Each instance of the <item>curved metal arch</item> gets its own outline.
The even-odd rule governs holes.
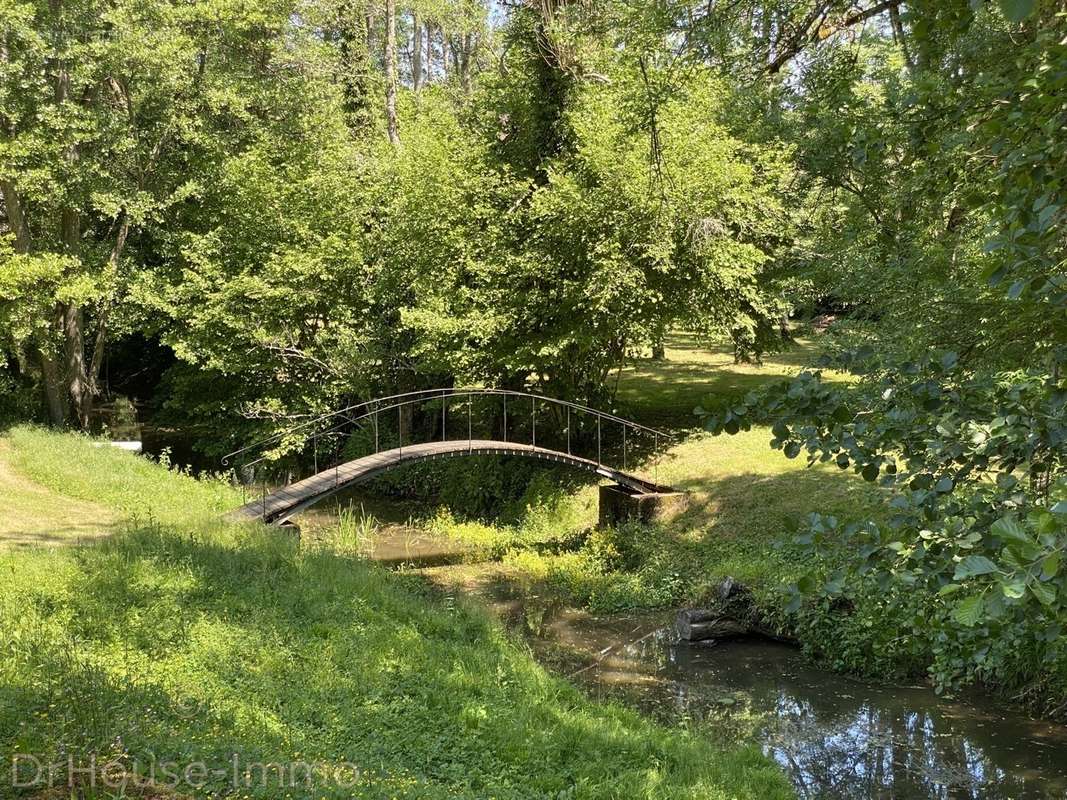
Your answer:
[[[610,413],[569,401],[534,393],[503,389],[466,387],[452,387],[411,391],[367,400],[304,422],[227,454],[222,459],[223,465],[228,465],[235,457],[281,441],[286,437],[303,429],[326,420],[342,417],[343,423],[355,423],[374,415],[410,404],[454,397],[494,396],[530,398],[534,401],[568,408],[654,435],[670,442],[673,438],[672,434],[649,427]],[[335,425],[312,435],[311,439],[339,430],[339,426]],[[353,418],[347,413],[370,406],[375,408]],[[265,455],[244,465],[251,466],[266,460]]]

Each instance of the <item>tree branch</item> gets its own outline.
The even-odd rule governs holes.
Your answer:
[[[824,11],[820,20],[820,12],[825,6],[820,4],[808,16],[786,46],[769,63],[767,69],[770,74],[777,74],[785,64],[797,55],[806,47],[828,37],[830,34],[824,33],[822,25],[828,14]],[[851,27],[891,9],[896,9],[904,0],[885,0],[869,8],[853,12],[832,28],[831,33]],[[818,24],[813,24],[818,19]]]

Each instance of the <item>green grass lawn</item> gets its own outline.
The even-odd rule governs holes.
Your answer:
[[[618,706],[595,704],[545,670],[485,612],[412,576],[395,575],[324,543],[300,546],[284,532],[223,523],[218,513],[239,503],[239,495],[221,482],[195,480],[75,436],[18,428],[7,436],[0,460],[55,501],[91,501],[110,510],[119,526],[97,542],[78,548],[30,548],[0,552],[0,630],[0,743],[5,755],[117,759],[120,773],[160,765],[202,764],[222,774],[194,773],[181,792],[192,796],[442,798],[778,798],[792,794],[781,772],[753,749],[723,751],[692,732],[666,730]],[[316,764],[316,782],[279,787],[276,769],[260,780],[267,762]]]
[[[57,495],[45,487],[24,477],[11,466],[12,451],[8,442],[0,438],[0,550],[49,546],[60,546],[92,540],[115,532],[116,515],[110,509],[95,503]]]
[[[696,427],[699,421],[692,412],[707,395],[723,398],[740,395],[778,380],[794,376],[808,366],[818,351],[816,341],[800,338],[785,351],[769,355],[759,364],[734,363],[733,350],[728,344],[711,344],[688,332],[672,332],[665,339],[665,359],[639,359],[623,368],[619,377],[617,400],[620,408],[637,420],[646,424],[684,430]],[[838,373],[826,373],[830,379],[848,380],[848,376]]]

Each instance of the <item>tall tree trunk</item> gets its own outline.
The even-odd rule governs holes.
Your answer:
[[[12,181],[3,179],[0,183],[0,192],[3,198],[8,225],[15,236],[15,249],[17,253],[26,254],[30,252],[31,242],[28,224],[22,207],[21,200]]]
[[[665,327],[661,325],[657,325],[653,338],[651,349],[651,356],[653,360],[662,361],[666,360],[665,347],[665,342],[666,334]]]
[[[417,94],[420,90],[422,85],[422,29],[418,13],[414,11],[412,17],[413,35],[412,58],[411,63],[413,91]]]
[[[92,399],[92,393],[85,360],[84,325],[84,312],[82,307],[75,303],[61,303],[57,306],[63,337],[67,384],[76,421],[83,430],[88,428]],[[79,254],[81,233],[80,214],[75,208],[65,207],[61,213],[62,240],[66,254],[76,258]],[[74,154],[71,160],[77,160]]]
[[[900,47],[904,57],[906,65],[910,73],[914,73],[916,69],[916,65],[909,48],[905,37],[905,33],[898,6],[895,5],[890,7],[889,11],[891,23],[895,39]]]
[[[354,133],[360,133],[369,126],[371,119],[371,108],[369,82],[371,72],[368,24],[369,18],[361,10],[356,0],[348,0],[340,5],[338,24],[343,95],[343,107],[349,129]]]
[[[461,87],[465,94],[470,94],[472,87],[472,66],[474,50],[476,46],[476,41],[473,33],[468,32],[459,37],[460,46],[456,48],[455,41],[453,47],[457,54],[454,61],[459,74]]]
[[[68,414],[67,394],[60,367],[50,353],[44,347],[37,347],[31,355],[35,357],[40,369],[42,381],[42,386],[49,415],[49,422],[56,427],[62,427],[66,425]]]
[[[439,27],[438,31],[441,41],[441,76],[442,80],[446,80],[448,73],[448,62],[449,54],[448,39],[444,31],[443,27]]]
[[[88,378],[85,359],[84,330],[84,312],[80,306],[73,304],[61,304],[68,385],[72,403],[72,409],[79,427],[84,430],[88,429],[92,400],[92,393]]]
[[[84,340],[84,309],[75,303],[59,302],[55,308],[64,344],[65,368],[65,378],[73,412],[80,428],[87,429],[92,402],[92,391],[86,370]],[[60,213],[60,238],[66,255],[75,259],[80,258],[81,231],[80,211],[72,205],[64,205]],[[54,82],[54,96],[56,108],[61,108],[69,100],[71,79],[68,64],[61,58],[56,61],[56,72]],[[73,169],[79,160],[77,145],[71,144],[66,153],[67,164]],[[62,4],[61,0],[51,0],[50,5],[54,14],[59,14]]]
[[[386,112],[388,136],[390,142],[394,145],[399,144],[399,137],[396,104],[397,87],[396,74],[396,0],[386,0],[385,5],[386,24],[385,49]]]

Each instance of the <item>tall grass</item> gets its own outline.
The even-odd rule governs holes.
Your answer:
[[[415,577],[395,575],[337,549],[304,547],[285,533],[256,526],[222,524],[216,512],[239,502],[237,494],[220,483],[195,481],[128,454],[99,450],[81,438],[22,429],[10,437],[19,469],[61,492],[92,499],[128,513],[128,530],[98,544],[65,550],[0,554],[0,746],[5,765],[16,752],[57,760],[65,755],[115,757],[130,772],[151,762],[196,762],[223,769],[197,788],[181,787],[189,795],[315,798],[778,798],[790,793],[780,771],[751,748],[726,752],[685,731],[668,731],[620,707],[591,704],[572,687],[548,674],[482,610],[440,595]],[[235,758],[240,765],[299,761],[359,767],[359,782],[342,786],[327,782],[280,787],[269,780],[235,788],[228,769]]]
[[[337,542],[339,547],[346,552],[365,556],[370,554],[373,548],[373,538],[380,524],[373,514],[368,513],[361,504],[358,514],[353,508],[341,508],[338,513],[337,526]]]

